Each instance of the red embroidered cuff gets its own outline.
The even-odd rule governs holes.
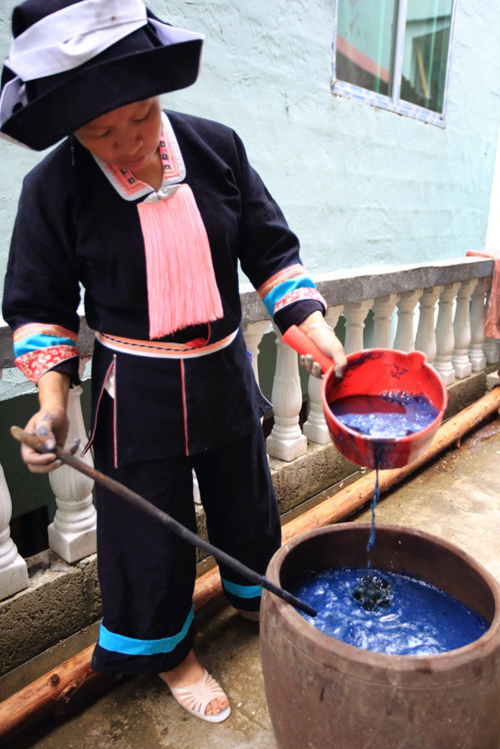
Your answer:
[[[79,356],[79,352],[74,346],[66,345],[59,345],[35,350],[22,355],[16,359],[16,365],[20,370],[32,383],[36,384],[42,375],[60,363],[68,359]]]

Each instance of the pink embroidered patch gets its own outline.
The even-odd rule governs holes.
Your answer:
[[[326,310],[328,307],[326,302],[320,293],[315,288],[305,287],[301,287],[290,292],[280,299],[276,304],[274,308],[274,314],[285,307],[296,302],[308,299],[311,300],[315,300],[321,303]]]

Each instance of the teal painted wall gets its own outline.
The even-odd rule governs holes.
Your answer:
[[[150,0],[151,9],[173,23],[205,32],[207,37],[202,78],[193,88],[165,97],[165,105],[225,122],[241,133],[253,163],[282,206],[291,225],[301,238],[304,260],[313,273],[376,264],[423,261],[462,255],[468,248],[484,246],[500,113],[498,82],[500,78],[500,19],[496,0],[483,0],[479,14],[475,0],[460,0],[451,73],[447,124],[444,130],[355,101],[332,96],[329,91],[334,2],[322,0],[313,4],[304,0],[205,2],[198,0]],[[1,141],[0,146],[0,272],[3,276],[8,243],[23,175],[41,156]],[[16,0],[2,0],[0,15],[0,53],[4,58],[9,46],[10,14]]]
[[[290,223],[300,236],[305,261],[313,273],[366,265],[424,261],[462,255],[468,248],[484,246],[500,113],[499,79],[500,55],[491,53],[500,43],[500,20],[496,0],[482,2],[480,15],[473,0],[460,0],[450,80],[447,126],[443,129],[372,107],[361,102],[331,96],[329,88],[334,2],[307,2],[303,0],[245,3],[241,0],[234,3],[191,3],[181,6],[187,24],[207,33],[205,72],[194,88],[170,97],[173,106],[220,119],[236,128],[244,139],[253,162],[284,209]],[[174,20],[182,22],[171,4]]]
[[[291,225],[302,241],[303,258],[312,274],[365,266],[429,261],[460,256],[468,249],[484,247],[500,118],[500,19],[497,0],[482,0],[480,14],[475,0],[460,0],[456,25],[446,128],[442,129],[329,93],[334,1],[280,0],[225,0],[149,0],[153,12],[175,24],[206,33],[203,75],[194,87],[163,98],[168,107],[222,121],[236,129],[245,141],[251,160],[282,207]],[[23,176],[42,156],[0,140],[0,278],[4,274],[10,236]],[[18,0],[2,0],[0,7],[0,58],[6,57],[10,43],[10,15]],[[19,398],[2,407],[2,434],[6,425],[24,418]],[[0,400],[25,392],[16,378],[4,372]],[[7,454],[1,449],[0,461],[10,473],[10,447]],[[15,512],[21,512],[25,501],[17,497]],[[7,479],[12,489],[16,481],[14,474]]]

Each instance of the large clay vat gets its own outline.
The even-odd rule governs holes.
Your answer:
[[[278,749],[500,749],[500,586],[487,570],[461,550],[431,535],[403,527],[378,525],[372,567],[415,575],[449,593],[486,618],[491,626],[481,638],[462,648],[431,656],[395,656],[358,649],[319,632],[292,607],[264,590],[261,613],[261,647],[266,694]],[[310,572],[347,567],[366,568],[369,524],[345,523],[309,532],[293,540],[277,552],[269,565],[267,576],[271,581],[289,590]]]

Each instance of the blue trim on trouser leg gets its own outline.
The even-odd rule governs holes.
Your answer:
[[[264,575],[271,558],[281,544],[281,531],[279,515],[272,482],[262,429],[259,422],[252,431],[236,443],[226,445],[217,450],[192,456],[207,520],[207,527],[211,543],[260,575]],[[249,580],[218,560],[226,598],[235,608],[248,611],[259,611],[261,598],[261,586],[249,585]],[[242,597],[243,592],[250,592],[253,597]],[[231,590],[226,581],[237,587]]]
[[[135,641],[146,642],[155,652],[119,652],[124,649],[118,642],[118,650],[107,650],[115,645],[103,640],[104,647],[98,642],[92,658],[92,669],[99,672],[140,675],[168,671],[178,666],[188,655],[193,645],[194,621],[188,628],[184,638],[176,644],[171,640],[171,651],[161,641],[168,637],[175,638],[184,628],[193,604],[192,598],[196,574],[195,549],[150,516],[98,485],[95,490],[98,516],[98,564],[103,606],[103,623],[107,631],[128,638],[120,642],[130,645]],[[95,439],[96,448],[94,457],[96,468],[140,494],[191,530],[196,530],[195,512],[192,497],[192,468],[189,460],[176,457],[114,467],[113,442],[113,400],[105,392],[101,401]]]
[[[102,623],[100,628],[99,641],[100,647],[109,651],[130,655],[138,655],[146,656],[172,652],[182,640],[186,637],[194,617],[194,611],[192,607],[180,632],[176,635],[160,639],[152,640],[142,640],[128,637],[110,632]]]
[[[227,579],[220,577],[224,588],[227,592],[244,599],[249,599],[261,597],[262,593],[262,586],[258,585],[242,585],[230,582]]]

